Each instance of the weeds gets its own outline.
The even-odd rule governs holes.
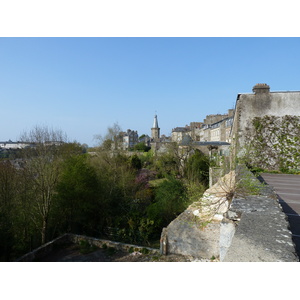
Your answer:
[[[81,254],[87,254],[95,251],[99,248],[97,246],[93,245],[91,245],[88,241],[84,240],[81,240],[79,244],[80,249],[79,250]]]

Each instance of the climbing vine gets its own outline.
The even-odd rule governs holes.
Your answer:
[[[247,153],[246,157],[246,161],[249,165],[269,170],[279,170],[283,172],[300,169],[300,116],[295,116],[287,115],[283,117],[271,116],[267,115],[263,117],[254,117],[247,128],[245,136]]]

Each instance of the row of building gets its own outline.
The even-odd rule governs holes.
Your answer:
[[[0,141],[0,150],[15,150],[27,148],[36,146],[36,143],[27,142],[19,141],[14,142],[10,140],[8,141]],[[43,144],[47,146],[56,145],[60,145],[64,143],[61,141],[47,141]]]
[[[226,151],[233,142],[237,143],[241,148],[245,142],[245,131],[251,124],[252,118],[269,115],[282,117],[286,115],[293,115],[300,116],[300,92],[296,91],[274,92],[270,92],[270,85],[264,84],[256,84],[253,88],[251,93],[238,94],[236,100],[235,109],[230,109],[224,114],[217,114],[207,115],[205,119],[201,122],[193,122],[183,127],[176,127],[172,129],[172,133],[170,138],[160,134],[157,115],[155,115],[151,131],[151,138],[147,135],[143,135],[143,139],[139,138],[137,132],[129,130],[124,134],[123,141],[123,146],[125,150],[131,148],[137,143],[144,142],[154,150],[163,152],[171,142],[175,142],[180,145],[192,145],[200,150],[215,149]]]
[[[234,109],[229,109],[227,114],[219,114],[209,115],[201,122],[192,122],[184,127],[177,127],[172,130],[172,142],[181,143],[185,136],[189,136],[193,141],[198,142],[212,142],[217,141],[230,142],[230,133],[233,121],[234,113]]]
[[[230,143],[230,133],[233,121],[234,111],[233,109],[229,109],[227,114],[219,114],[209,115],[201,122],[192,122],[184,127],[177,127],[173,129],[170,137],[160,134],[160,128],[158,124],[158,118],[156,114],[154,117],[153,124],[151,130],[151,137],[147,135],[138,136],[138,132],[133,130],[128,129],[126,132],[121,132],[120,134],[122,141],[122,146],[124,150],[132,149],[137,144],[142,142],[156,151],[163,151],[170,142],[180,144],[188,140],[194,142],[223,142]]]
[[[13,149],[13,150],[17,149],[21,149],[32,146],[31,145],[31,143],[21,142],[20,141],[14,142],[10,140],[9,141],[5,141],[1,142],[0,140],[0,149],[4,149],[9,150]]]

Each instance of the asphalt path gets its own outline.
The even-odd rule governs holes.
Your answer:
[[[281,205],[284,212],[287,215],[293,237],[293,240],[296,246],[296,250],[299,258],[300,256],[300,175],[280,174],[274,174],[264,173],[260,175],[268,185],[272,186],[274,190],[278,197],[280,205]]]

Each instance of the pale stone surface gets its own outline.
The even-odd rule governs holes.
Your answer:
[[[235,188],[235,182],[236,184],[235,175],[236,177],[235,171],[232,171],[227,174],[218,180],[218,182],[211,187],[212,188],[207,189],[198,203],[199,207],[199,211],[202,212],[196,215],[200,218],[207,218],[214,219],[214,215],[223,214],[228,211],[230,204],[230,195],[232,195]],[[197,206],[196,202],[193,206]]]
[[[196,258],[209,259],[213,257],[219,257],[220,247],[220,233],[221,223],[223,219],[223,214],[228,210],[230,203],[227,196],[234,189],[235,181],[235,172],[233,171],[218,180],[218,182],[205,192],[199,202],[194,203],[188,207],[185,211],[169,224],[167,228],[164,228],[161,239],[161,251],[165,254],[176,254],[189,255]],[[223,246],[227,248],[227,244]]]
[[[219,256],[219,247],[220,225],[220,221],[212,222],[202,225],[199,220],[199,218],[194,216],[192,210],[188,209],[169,224],[165,232],[167,236],[167,254],[178,254],[191,256],[197,258],[204,258],[209,259]]]
[[[179,254],[187,256],[191,256],[196,259],[210,259],[215,256],[219,261],[233,262],[238,261],[252,262],[251,261],[261,262],[266,261],[299,261],[295,249],[292,239],[291,233],[288,229],[288,223],[285,216],[280,207],[276,196],[273,191],[266,187],[261,190],[259,195],[249,195],[245,198],[234,198],[229,210],[226,212],[226,206],[221,207],[220,202],[224,201],[224,195],[221,191],[223,184],[233,183],[232,177],[235,177],[233,173],[224,179],[210,189],[206,191],[206,201],[210,200],[211,206],[213,209],[205,211],[201,205],[201,201],[194,203],[173,221],[163,230],[162,239],[162,244],[165,254]],[[235,185],[229,185],[231,188]],[[226,204],[229,205],[228,199]]]

